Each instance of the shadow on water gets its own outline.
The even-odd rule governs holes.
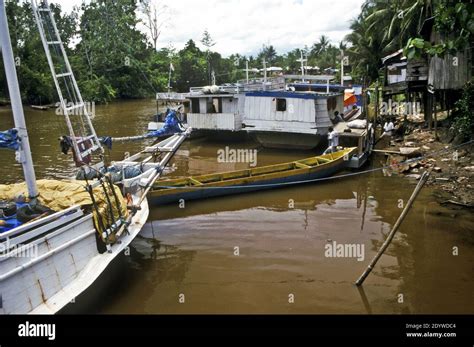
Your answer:
[[[103,307],[114,307],[121,313],[139,313],[148,312],[149,307],[144,305],[149,294],[153,293],[156,286],[163,282],[171,281],[178,285],[183,282],[186,273],[195,253],[194,251],[181,250],[173,245],[165,245],[153,238],[149,239],[138,236],[131,247],[113,261],[109,267],[90,288],[62,310],[59,314],[98,313],[104,313]],[[130,287],[134,283],[139,283],[141,292],[138,300],[134,300],[133,304],[127,307],[122,306],[121,297],[129,295]]]

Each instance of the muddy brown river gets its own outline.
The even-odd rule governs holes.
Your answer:
[[[444,208],[437,203],[430,188],[423,189],[392,243],[360,290],[353,284],[374,256],[401,212],[399,200],[407,201],[416,183],[400,177],[384,177],[380,171],[372,173],[321,183],[205,200],[186,202],[184,209],[177,206],[150,206],[149,220],[128,252],[115,261],[87,292],[66,308],[65,313],[432,313],[474,313],[474,216],[469,210]],[[248,163],[218,163],[217,150],[227,147],[236,149],[258,149],[258,166],[310,157],[315,152],[266,150],[251,142],[239,142],[201,138],[186,141],[172,161],[176,168],[169,176],[193,175],[246,168]],[[71,159],[60,152],[57,138],[66,132],[65,122],[52,111],[38,111],[25,107],[37,178],[60,178],[69,176],[75,170]],[[156,109],[154,100],[116,102],[96,108],[95,126],[99,135],[122,136],[142,134]],[[14,152],[2,150],[0,154],[0,184],[22,181],[21,167],[14,163]],[[356,245],[364,252],[343,257],[327,254],[330,245]],[[119,160],[126,151],[138,150],[143,143],[115,144],[108,157]],[[10,110],[2,106],[0,110],[0,129],[5,130],[14,126]],[[375,156],[366,168],[379,166],[383,158]]]

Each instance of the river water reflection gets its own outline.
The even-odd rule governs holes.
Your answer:
[[[174,206],[150,207],[149,221],[132,245],[131,252],[114,263],[100,281],[65,312],[132,313],[458,313],[473,313],[474,271],[474,217],[469,211],[445,209],[437,204],[429,187],[422,191],[391,245],[364,284],[363,294],[353,284],[375,254],[401,211],[397,200],[407,201],[415,185],[400,177],[384,177],[380,171],[341,180],[221,198],[187,202],[184,209]],[[277,163],[312,156],[311,152],[289,152],[260,149],[257,144],[195,139],[184,143],[173,160],[175,169],[169,176],[192,175],[246,168],[248,164],[217,163],[217,150],[225,147],[258,149],[258,165]],[[61,118],[51,111],[38,111],[25,108],[38,178],[58,178],[70,175],[74,168],[69,158],[60,152],[57,138],[67,131]],[[113,103],[96,107],[97,115],[94,122],[99,135],[126,136],[141,134],[157,108],[152,100]],[[364,245],[365,250],[362,262],[355,258],[330,258],[325,256],[325,246],[334,242]],[[2,151],[0,155],[0,184],[21,181],[21,167],[14,163],[14,153]],[[143,143],[115,144],[110,154],[112,160],[121,158],[124,152],[138,150]],[[1,129],[7,129],[13,126],[9,108],[0,108]],[[459,247],[459,256],[453,256],[453,247]],[[376,165],[382,158],[375,157],[370,165]],[[180,304],[180,294],[184,294],[185,302]],[[403,294],[403,302],[399,302],[399,294]]]

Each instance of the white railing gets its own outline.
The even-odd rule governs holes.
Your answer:
[[[224,93],[229,93],[236,94],[246,92],[254,91],[277,90],[284,90],[286,85],[284,77],[278,76],[280,77],[271,77],[266,79],[262,78],[252,79],[247,82],[247,80],[240,80],[236,83],[217,86],[213,92],[211,92],[209,87],[191,87],[189,95],[199,95],[208,94],[210,95]]]
[[[157,93],[156,96],[156,100],[165,100],[163,101],[170,100],[180,100],[185,101],[186,99],[186,95],[185,93],[167,92],[165,93]]]

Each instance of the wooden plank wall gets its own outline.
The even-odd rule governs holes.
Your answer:
[[[245,119],[254,120],[279,121],[308,122],[315,122],[316,114],[314,104],[314,99],[286,98],[287,103],[286,111],[276,111],[276,99],[271,97],[248,97],[247,95],[245,102]],[[294,112],[290,112],[291,109]]]
[[[454,56],[447,54],[444,58],[436,57],[431,57],[429,65],[429,71],[428,84],[432,84],[435,90],[460,89],[464,86],[466,82],[472,78],[470,60],[470,50],[466,48],[463,52],[459,52]],[[442,42],[442,38],[437,32],[432,32],[431,41],[437,43]]]

